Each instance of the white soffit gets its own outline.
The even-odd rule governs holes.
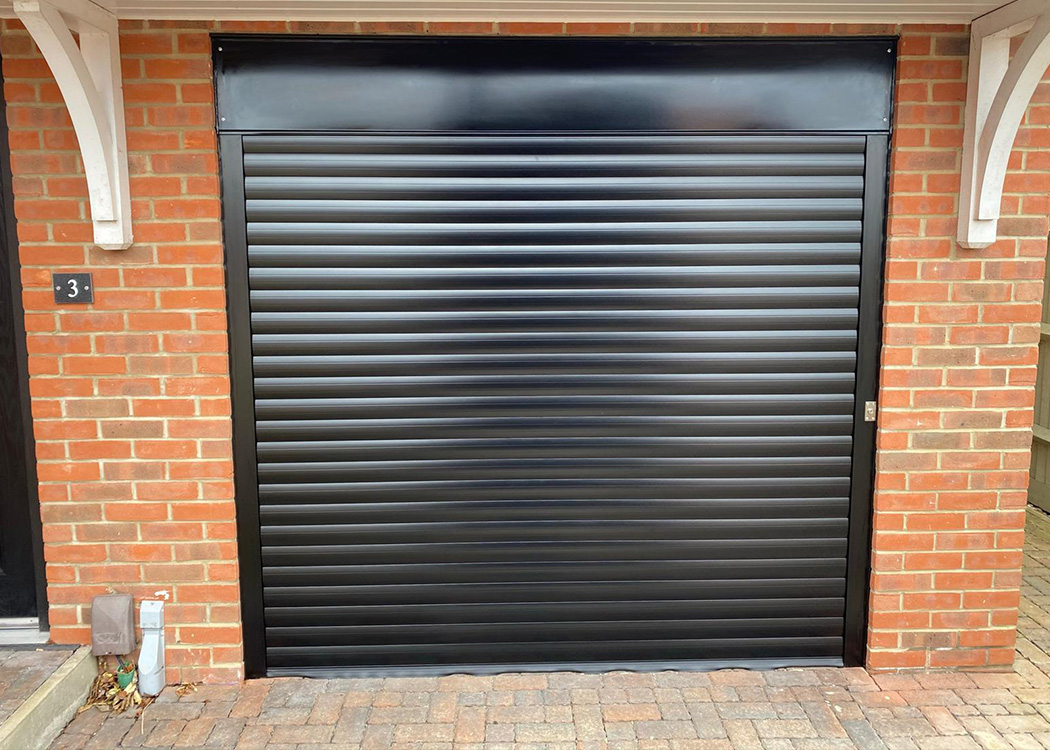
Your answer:
[[[690,1],[650,0],[97,0],[97,4],[114,13],[118,18],[135,19],[234,20],[455,20],[536,21],[749,22],[966,23],[1004,4],[1003,0],[869,0],[865,2],[822,0],[779,2],[694,0]],[[0,0],[0,16],[13,16],[11,0]]]

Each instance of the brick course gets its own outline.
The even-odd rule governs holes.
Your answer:
[[[1041,87],[1018,139],[1007,181],[1000,243],[983,251],[961,250],[953,241],[960,167],[967,41],[965,27],[777,24],[399,23],[121,22],[121,42],[136,246],[124,252],[92,249],[88,205],[75,136],[50,71],[17,21],[7,20],[0,36],[16,200],[53,639],[71,644],[88,638],[87,606],[93,595],[115,589],[146,597],[168,590],[170,679],[227,681],[241,675],[225,306],[209,32],[724,35],[900,34],[900,56],[890,190],[868,664],[873,668],[1002,667],[1013,658],[1032,410],[1050,186],[1050,84]],[[52,270],[92,271],[98,294],[91,308],[54,307],[48,280]]]

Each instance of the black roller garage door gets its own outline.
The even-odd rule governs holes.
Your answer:
[[[583,128],[544,127],[522,114],[523,128],[357,127],[363,114],[349,104],[345,128],[245,128],[252,107],[237,98],[238,68],[253,73],[252,54],[283,76],[284,70],[246,40],[225,40],[243,52],[220,82],[220,110],[236,121],[222,137],[236,396],[238,490],[249,670],[258,674],[581,668],[849,663],[861,647],[872,427],[861,420],[862,401],[872,397],[886,135],[842,127],[717,131],[713,128],[604,128],[582,116]],[[352,63],[344,69],[348,100],[374,75],[397,81],[396,72]],[[427,42],[403,40],[383,45],[424,55]],[[318,86],[340,86],[316,71]],[[555,45],[572,61],[572,44]],[[484,67],[472,85],[485,89]]]

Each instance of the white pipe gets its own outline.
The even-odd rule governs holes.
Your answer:
[[[166,684],[166,676],[164,656],[165,645],[164,624],[164,601],[146,600],[141,603],[140,612],[140,624],[142,631],[142,643],[138,664],[138,684],[140,693],[144,695],[158,695]]]

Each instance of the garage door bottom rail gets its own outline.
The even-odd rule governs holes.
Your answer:
[[[295,667],[269,668],[266,673],[268,677],[304,677],[326,679],[384,677],[440,676],[462,674],[483,676],[515,672],[528,673],[572,672],[593,674],[617,671],[644,672],[677,671],[708,672],[729,669],[747,669],[763,671],[789,668],[844,667],[843,659],[839,657],[817,657],[813,658],[776,658],[743,660],[737,659],[670,661],[586,661],[555,663],[470,664],[385,667]]]

